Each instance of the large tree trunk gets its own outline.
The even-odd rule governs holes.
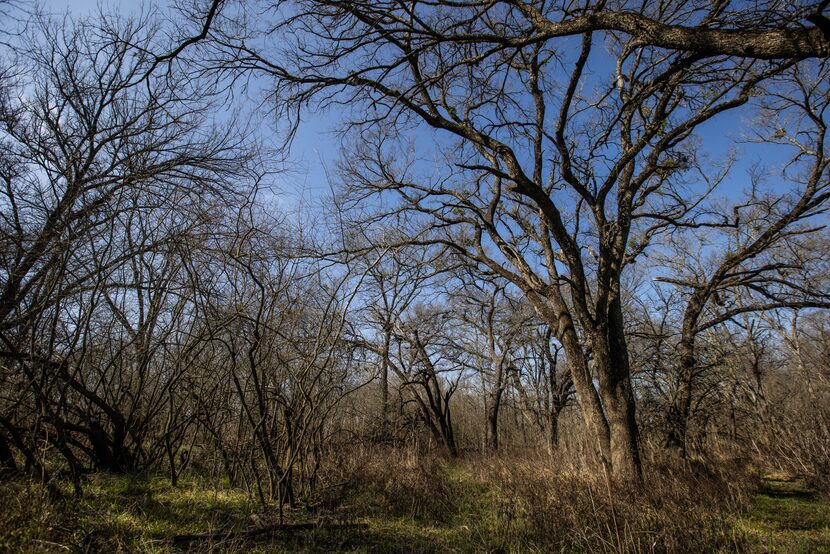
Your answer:
[[[566,355],[566,359],[571,375],[579,402],[580,408],[590,443],[607,472],[610,472],[611,452],[610,429],[598,394],[593,382],[585,355],[574,327],[568,314],[563,314],[559,319],[560,338]]]
[[[600,383],[600,392],[609,430],[610,472],[614,481],[622,481],[639,480],[641,476],[641,468],[634,399],[630,381],[626,373],[623,379],[612,361],[620,355],[610,351],[600,352],[596,349],[594,353],[594,364]]]
[[[610,474],[615,482],[640,480],[642,476],[635,403],[630,376],[630,368],[624,331],[621,307],[618,299],[610,301],[607,323],[592,334],[593,360],[596,377],[599,382],[602,405],[609,429],[610,445]]]
[[[640,480],[642,476],[641,462],[639,452],[639,441],[633,400],[629,388],[627,392],[620,390],[614,392],[613,407],[609,406],[608,415],[611,440],[611,475],[615,482],[623,481]]]
[[[609,358],[612,365],[609,372],[613,380],[613,385],[610,390],[614,397],[613,408],[609,415],[611,431],[612,466],[615,479],[642,479],[642,473],[639,440],[639,433],[636,418],[636,404],[631,380],[629,356],[625,334],[622,307],[619,297],[611,301],[609,319]]]
[[[609,300],[606,321],[582,321],[591,340],[594,368],[599,387],[598,391],[589,367],[585,346],[578,335],[568,308],[561,295],[554,291],[549,298],[551,304],[543,305],[537,297],[532,299],[552,329],[556,329],[558,337],[563,346],[589,439],[596,450],[608,476],[615,481],[640,481],[642,476],[635,403],[630,377],[630,370],[627,346],[624,331],[622,307],[618,296]]]

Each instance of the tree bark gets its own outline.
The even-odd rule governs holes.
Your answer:
[[[667,448],[675,452],[684,459],[687,455],[687,437],[688,423],[691,413],[691,406],[693,387],[693,380],[696,363],[694,337],[684,335],[678,346],[679,360],[676,390],[673,400],[669,406],[668,419],[668,428],[665,443]]]
[[[640,480],[642,476],[638,427],[636,419],[636,404],[632,386],[628,347],[625,335],[622,305],[618,295],[610,302],[609,329],[608,335],[610,349],[609,356],[612,366],[610,373],[614,380],[612,390],[615,400],[611,416],[612,456],[612,465],[614,477],[618,479],[632,479]]]
[[[488,450],[493,452],[497,451],[499,447],[498,428],[498,421],[501,398],[501,391],[494,391],[488,404],[487,411],[486,446]]]
[[[545,40],[557,37],[578,35],[594,31],[617,31],[630,35],[643,44],[696,53],[702,56],[716,56],[723,55],[762,59],[791,59],[824,58],[830,56],[830,38],[824,28],[793,27],[779,30],[735,29],[713,29],[705,27],[670,25],[633,12],[619,11],[604,11],[553,22],[534,7],[524,2],[514,3],[533,24],[539,32],[533,37],[538,40]],[[827,19],[816,13],[808,20],[824,24]]]
[[[606,418],[602,403],[592,380],[583,348],[569,315],[565,313],[559,316],[559,322],[552,322],[553,328],[559,328],[568,366],[573,381],[589,440],[604,468],[610,475],[611,467],[611,443],[609,423]]]

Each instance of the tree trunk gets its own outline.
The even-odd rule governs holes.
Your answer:
[[[0,435],[0,472],[9,472],[16,473],[18,472],[18,468],[8,442],[4,436]]]
[[[381,394],[381,420],[384,426],[384,434],[387,430],[386,425],[389,419],[389,383],[388,379],[389,375],[389,357],[391,341],[391,323],[387,322],[386,325],[382,355],[382,365],[380,378]]]
[[[633,406],[633,401],[623,398],[618,401],[619,405],[609,411],[609,424],[611,435],[611,475],[615,482],[626,481],[639,481],[642,476],[642,471],[639,453],[639,440]]]
[[[610,429],[597,391],[593,383],[583,349],[569,316],[566,314],[560,317],[561,341],[565,351],[566,359],[571,375],[579,402],[580,409],[591,444],[606,471],[610,471],[611,456]]]
[[[560,411],[559,409],[554,407],[549,411],[549,449],[552,455],[558,448],[559,444],[559,427],[558,422]],[[553,405],[557,405],[555,401]]]
[[[668,448],[684,458],[687,456],[687,439],[688,423],[691,413],[695,369],[697,364],[696,349],[695,341],[697,321],[705,303],[705,291],[698,291],[690,299],[685,310],[678,350],[679,359],[677,369],[677,387],[674,398],[669,407],[668,418],[668,430],[665,443]]]
[[[592,336],[594,348],[594,360],[597,377],[600,383],[600,392],[609,427],[611,463],[611,476],[615,482],[630,481],[639,481],[642,477],[636,409],[630,376],[630,367],[626,340],[624,333],[622,310],[618,297],[610,302],[606,331],[600,325],[600,331]]]
[[[501,397],[500,391],[494,391],[491,397],[487,410],[486,445],[487,449],[493,452],[497,451],[499,447],[498,434],[498,420],[500,407]]]
[[[669,406],[667,418],[668,429],[665,443],[666,447],[683,458],[687,457],[687,437],[688,423],[691,413],[691,407],[693,387],[693,377],[696,364],[694,337],[687,337],[683,336],[678,348],[680,358],[678,364],[677,387],[673,400]]]
[[[576,331],[571,315],[563,299],[555,293],[549,298],[551,304],[536,303],[551,328],[557,330],[556,334],[563,346],[589,439],[595,449],[607,475],[615,481],[639,481],[642,477],[635,403],[631,385],[628,352],[624,332],[622,308],[619,298],[610,300],[605,326],[594,321],[589,329],[593,351],[593,363],[599,385],[599,392],[593,381],[584,345]]]
[[[618,380],[612,375],[611,379],[600,378],[601,386],[602,400],[609,429],[610,474],[615,482],[637,480],[641,479],[641,465],[639,453],[638,431],[636,422],[634,400],[629,379]],[[606,356],[596,356],[597,374],[610,373],[609,368],[600,364],[608,363]]]
[[[445,443],[450,457],[454,458],[458,457],[458,450],[456,442],[454,436],[454,432],[451,419],[450,414],[447,414],[447,417],[444,423],[445,423],[444,431]]]

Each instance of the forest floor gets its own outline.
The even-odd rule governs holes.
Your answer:
[[[745,531],[753,552],[773,552],[803,554],[823,552],[830,553],[830,499],[822,497],[807,487],[803,481],[788,475],[770,474],[763,481],[763,485],[753,499],[751,507],[740,519],[738,523],[739,528]]]
[[[188,479],[174,489],[165,478],[95,475],[86,484],[84,498],[74,504],[49,502],[38,485],[1,483],[0,551],[15,552],[296,552],[551,552],[529,532],[531,522],[526,509],[466,467],[446,464],[441,467],[445,487],[434,499],[415,494],[395,500],[409,505],[390,506],[387,502],[374,512],[365,509],[368,504],[378,505],[373,497],[350,494],[347,504],[335,510],[321,508],[310,520],[308,509],[287,513],[287,521],[320,524],[311,529],[278,530],[274,516],[258,515],[259,508],[246,494],[231,488],[217,489],[200,480]],[[734,537],[734,546],[722,544],[712,551],[772,552],[793,553],[830,552],[830,499],[811,492],[801,480],[784,475],[771,475],[740,512],[722,519]],[[562,551],[608,552],[650,552],[648,542],[625,540],[610,542],[598,534],[595,543],[587,536],[582,548],[556,548]],[[256,528],[255,536],[244,532]]]

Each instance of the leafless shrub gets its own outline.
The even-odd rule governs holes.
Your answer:
[[[384,449],[373,451],[358,451],[339,458],[339,463],[325,472],[324,481],[321,486],[320,508],[337,509],[339,513],[350,514],[354,517],[379,516],[405,517],[447,523],[452,515],[455,499],[454,491],[446,476],[442,458],[432,455],[422,456],[411,450]]]

